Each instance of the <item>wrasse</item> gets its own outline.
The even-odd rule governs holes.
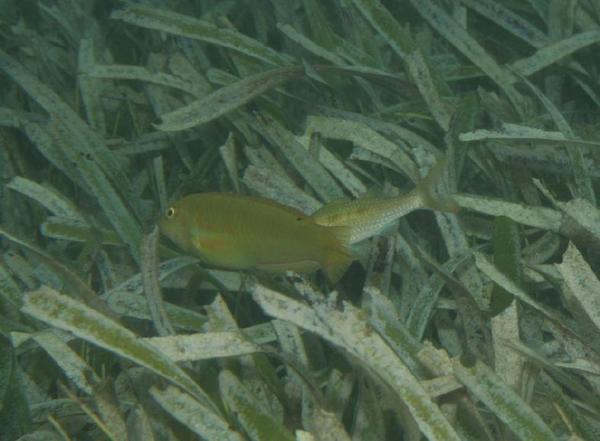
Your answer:
[[[354,200],[333,201],[309,216],[296,209],[265,198],[226,193],[203,193],[186,196],[170,207],[158,222],[161,232],[184,251],[198,257],[208,264],[228,269],[256,269],[277,272],[289,270],[300,272],[311,272],[321,268],[331,282],[336,282],[355,258],[350,249],[350,245],[377,234],[402,216],[416,209],[454,210],[454,205],[431,195],[431,181],[436,181],[438,172],[434,171],[413,191],[403,196],[393,197],[367,197]]]
[[[317,224],[329,227],[342,227],[346,229],[347,244],[351,245],[379,234],[402,216],[419,209],[430,209],[439,211],[458,212],[458,207],[451,198],[443,196],[433,196],[427,180],[412,191],[404,195],[388,197],[376,197],[368,196],[353,200],[344,200],[334,201],[322,207],[310,216]]]
[[[256,269],[274,272],[282,272],[289,270],[300,272],[311,272],[321,268],[330,281],[335,282],[341,277],[354,258],[347,245],[348,241],[346,229],[342,227],[329,227],[317,224],[311,217],[295,209],[265,198],[225,193],[201,193],[186,196],[170,207],[158,222],[160,231],[186,252],[196,256],[209,264],[228,269]]]
[[[393,197],[366,197],[359,199],[334,201],[322,207],[311,216],[317,224],[328,227],[347,227],[348,245],[356,243],[379,234],[399,218],[417,209],[424,208],[420,192],[414,191],[403,196]]]

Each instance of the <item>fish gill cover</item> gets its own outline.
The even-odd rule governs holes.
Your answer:
[[[600,213],[597,202],[600,155],[600,3],[596,0],[400,0],[106,0],[0,1],[0,440],[422,440],[600,440]],[[354,249],[357,260],[335,286],[322,276],[225,271],[182,254],[153,229],[159,214],[184,195],[208,191],[231,192],[266,197],[309,214],[342,200],[410,192],[439,160],[445,168],[441,192],[452,197],[460,212],[422,211],[410,213]]]

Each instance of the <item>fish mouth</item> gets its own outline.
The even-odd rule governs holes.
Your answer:
[[[157,214],[154,219],[154,223],[157,225],[161,232],[161,233],[166,234],[169,229],[169,221],[164,214]]]

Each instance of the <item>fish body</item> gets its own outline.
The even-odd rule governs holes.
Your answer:
[[[434,189],[441,177],[445,162],[441,161],[433,167],[428,176],[412,191],[402,196],[390,197],[365,197],[354,200],[344,200],[331,202],[309,216],[298,210],[265,198],[227,193],[203,193],[186,196],[171,206],[158,222],[161,231],[183,250],[199,257],[207,263],[229,269],[258,269],[279,272],[290,270],[301,272],[309,272],[322,268],[330,281],[338,280],[354,258],[348,247],[353,244],[380,233],[399,218],[417,209],[430,209],[448,211],[457,211],[457,205],[445,195],[436,195]]]
[[[379,234],[399,218],[415,210],[429,207],[420,192],[418,188],[407,194],[394,197],[366,197],[353,200],[345,200],[335,201],[325,205],[311,216],[317,224],[329,227],[343,227],[347,229],[348,246]]]
[[[441,158],[430,170],[426,177],[419,183],[415,189],[404,195],[388,197],[364,197],[353,200],[346,200],[334,201],[325,205],[311,216],[316,223],[323,226],[345,228],[347,233],[348,241],[348,246],[380,233],[401,217],[417,209],[426,209],[450,212],[457,212],[459,208],[445,187],[442,185],[447,162],[445,158]]]
[[[264,198],[226,193],[201,193],[186,196],[171,206],[158,222],[160,230],[184,251],[197,256],[208,264],[230,269],[257,269],[278,272],[289,270],[309,272],[322,268],[329,279],[336,282],[354,258],[346,246],[346,230],[341,227],[330,227],[318,224],[310,217],[295,209]]]

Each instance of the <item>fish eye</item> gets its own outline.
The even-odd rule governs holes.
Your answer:
[[[165,214],[168,219],[173,218],[175,214],[175,209],[172,207],[171,207],[167,209]]]

